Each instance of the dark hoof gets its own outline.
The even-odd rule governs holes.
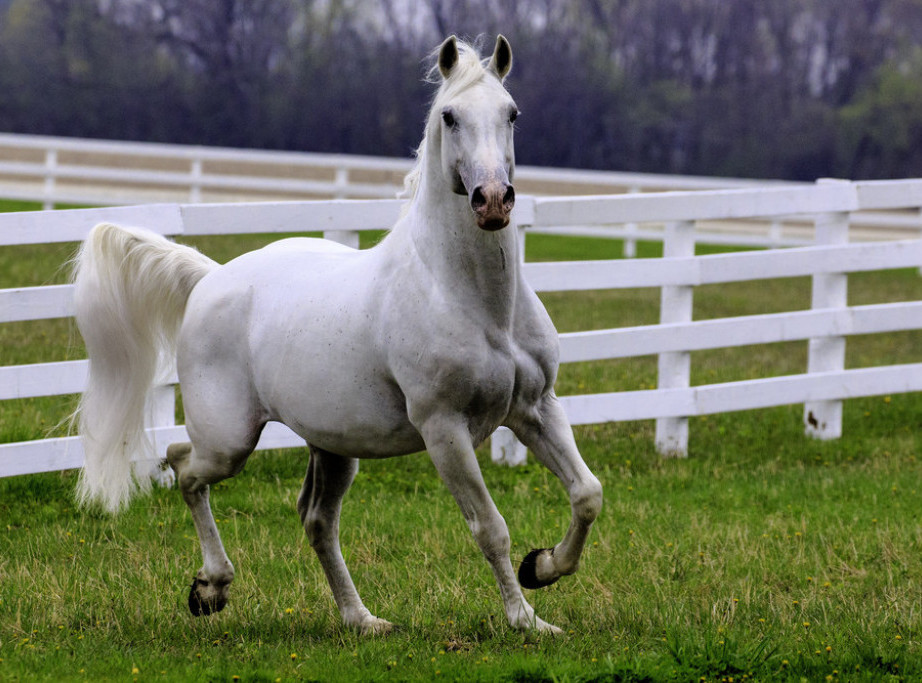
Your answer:
[[[193,616],[206,616],[220,611],[225,607],[227,602],[226,598],[222,597],[203,598],[201,594],[202,589],[206,589],[209,584],[195,577],[191,586],[188,601],[189,610]]]
[[[520,565],[518,573],[518,579],[521,586],[527,589],[536,589],[548,586],[556,582],[560,577],[556,577],[548,581],[539,580],[536,574],[538,557],[543,553],[548,552],[553,554],[553,549],[534,549],[525,556]]]

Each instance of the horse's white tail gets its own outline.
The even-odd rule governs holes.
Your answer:
[[[77,498],[83,505],[96,502],[113,513],[123,508],[137,489],[150,489],[150,477],[135,471],[133,461],[156,458],[153,445],[143,429],[157,373],[174,366],[175,342],[189,295],[198,281],[218,265],[191,247],[176,244],[147,230],[123,228],[107,223],[94,227],[75,258],[74,274],[76,319],[90,358],[89,380],[77,411],[86,461],[78,482]]]

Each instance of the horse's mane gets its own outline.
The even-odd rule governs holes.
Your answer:
[[[482,59],[477,45],[458,40],[457,45],[459,58],[447,79],[442,79],[438,64],[439,47],[428,58],[434,62],[427,74],[426,81],[431,83],[442,82],[434,96],[428,113],[424,135],[415,153],[415,165],[405,177],[403,190],[398,196],[407,200],[403,208],[404,215],[417,192],[428,140],[434,126],[438,126],[444,104],[461,92],[477,83],[489,73],[487,68],[488,60]]]

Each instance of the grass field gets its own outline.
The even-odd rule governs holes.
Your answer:
[[[0,479],[0,680],[325,680],[686,681],[711,680],[913,680],[922,676],[922,458],[918,456],[921,397],[898,395],[847,402],[842,440],[821,443],[803,437],[800,406],[692,419],[689,459],[664,461],[653,453],[653,423],[609,424],[575,430],[584,457],[605,486],[605,504],[578,574],[530,596],[540,616],[565,630],[559,638],[516,633],[506,626],[495,584],[453,501],[424,455],[365,463],[343,506],[343,551],[368,608],[402,627],[388,637],[364,638],[340,626],[323,574],[301,531],[294,505],[307,460],[302,450],[255,454],[241,475],[216,487],[211,500],[237,575],[226,611],[196,620],[186,610],[187,585],[201,562],[189,515],[176,490],[156,490],[116,518],[74,509],[74,472]],[[492,466],[481,448],[484,476],[511,529],[515,562],[530,548],[557,542],[569,518],[563,487],[534,463],[514,470]],[[641,290],[542,296],[561,331],[650,323],[658,319],[658,292]],[[692,362],[694,384],[800,372],[805,368],[806,343],[695,353]],[[808,279],[696,289],[696,319],[809,307]],[[68,320],[0,325],[0,365],[82,357],[79,338]],[[563,366],[557,387],[560,394],[645,388],[655,384],[655,358]],[[74,244],[0,249],[0,288],[60,282]],[[0,442],[37,438],[49,433],[73,405],[73,397],[0,402]],[[848,367],[921,360],[922,340],[916,332],[849,339]],[[850,303],[870,303],[922,298],[922,279],[912,270],[851,277]],[[528,249],[531,260],[617,257],[620,242],[531,236]],[[195,240],[205,252],[221,260],[264,243],[268,236]]]

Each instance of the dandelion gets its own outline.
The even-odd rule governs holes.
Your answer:
[[[292,661],[294,661],[298,659],[298,655],[295,653],[291,653],[290,657]]]
[[[294,613],[292,612],[294,612],[293,608],[289,608],[291,607],[285,609],[285,614],[289,615]]]
[[[140,672],[138,668],[137,667],[133,667],[131,671],[132,675],[138,675]]]

